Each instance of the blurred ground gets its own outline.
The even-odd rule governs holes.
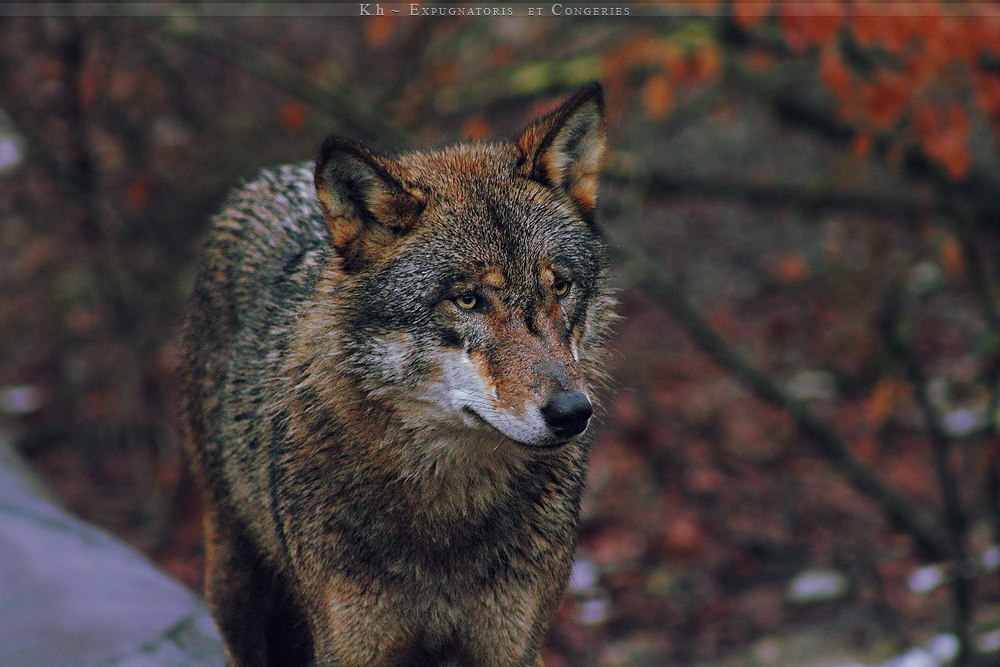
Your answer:
[[[987,472],[996,459],[989,435],[981,431],[992,398],[985,377],[998,357],[954,231],[932,204],[927,184],[784,116],[766,100],[723,87],[710,105],[686,119],[650,117],[639,96],[640,73],[609,84],[614,155],[604,186],[603,217],[618,262],[622,323],[612,345],[613,390],[596,430],[577,571],[544,650],[548,666],[678,664],[756,654],[762,664],[776,664],[774,639],[826,627],[825,640],[873,662],[952,627],[948,586],[915,592],[909,580],[921,565],[936,565],[870,498],[858,493],[796,428],[787,412],[763,401],[703,352],[683,323],[627,270],[635,246],[648,251],[727,340],[744,348],[774,379],[838,428],[851,452],[921,511],[940,515],[941,496],[922,412],[885,339],[900,300],[920,306],[905,324],[955,446],[950,455],[968,520],[979,638],[1000,626],[990,610],[1000,599],[990,547],[996,541]],[[310,158],[326,133],[371,134],[384,148],[510,133],[534,113],[571,90],[573,83],[545,73],[544,63],[569,63],[599,77],[595,64],[638,37],[686,29],[673,23],[499,20],[397,23],[264,17],[192,21],[213,39],[189,40],[191,24],[119,19],[41,19],[0,17],[0,126],[23,156],[0,175],[0,408],[21,450],[70,510],[115,532],[185,583],[199,588],[202,568],[198,500],[183,468],[176,417],[175,336],[202,228],[228,188],[264,165]],[[326,114],[302,92],[224,62],[225,46],[235,44],[248,61],[266,63],[274,56],[332,91],[347,90],[346,110]],[[800,574],[833,572],[831,593],[802,598],[789,589]],[[537,65],[542,84],[511,91],[499,76]],[[974,232],[996,267],[1000,239],[994,226]]]

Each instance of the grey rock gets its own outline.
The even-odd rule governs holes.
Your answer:
[[[217,631],[203,603],[185,587],[163,574],[141,555],[108,534],[77,519],[54,503],[5,438],[0,434],[0,665],[27,667],[95,667],[99,666],[158,667],[219,667],[225,663]]]

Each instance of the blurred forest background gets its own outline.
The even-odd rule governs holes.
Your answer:
[[[628,18],[532,17],[518,4],[513,17],[316,17],[271,3],[234,17],[189,10],[161,16],[0,16],[0,424],[71,510],[115,532],[193,588],[201,584],[199,503],[184,470],[177,416],[175,337],[205,222],[230,188],[265,165],[309,159],[329,132],[358,137],[387,150],[508,134],[588,80],[606,85],[613,151],[602,191],[602,220],[613,249],[622,316],[610,359],[615,382],[596,432],[577,566],[544,652],[548,666],[677,665],[744,654],[763,665],[774,663],[782,638],[823,631],[821,640],[878,659],[942,636],[958,663],[1000,662],[1000,272],[1000,2],[747,1],[668,4]]]

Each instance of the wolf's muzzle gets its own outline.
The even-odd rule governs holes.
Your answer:
[[[552,396],[547,403],[541,410],[545,422],[554,435],[560,438],[568,438],[583,432],[587,427],[589,419],[593,412],[591,402],[579,391],[560,391]]]

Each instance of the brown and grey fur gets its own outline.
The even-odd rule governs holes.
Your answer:
[[[328,138],[316,163],[269,169],[237,192],[213,222],[183,335],[182,380],[193,470],[206,495],[207,597],[233,667],[291,665],[415,667],[419,665],[540,666],[539,646],[571,570],[586,455],[585,427],[596,388],[611,311],[606,250],[595,221],[597,177],[605,147],[602,89],[593,83],[510,143],[473,143],[387,158],[344,139]]]

